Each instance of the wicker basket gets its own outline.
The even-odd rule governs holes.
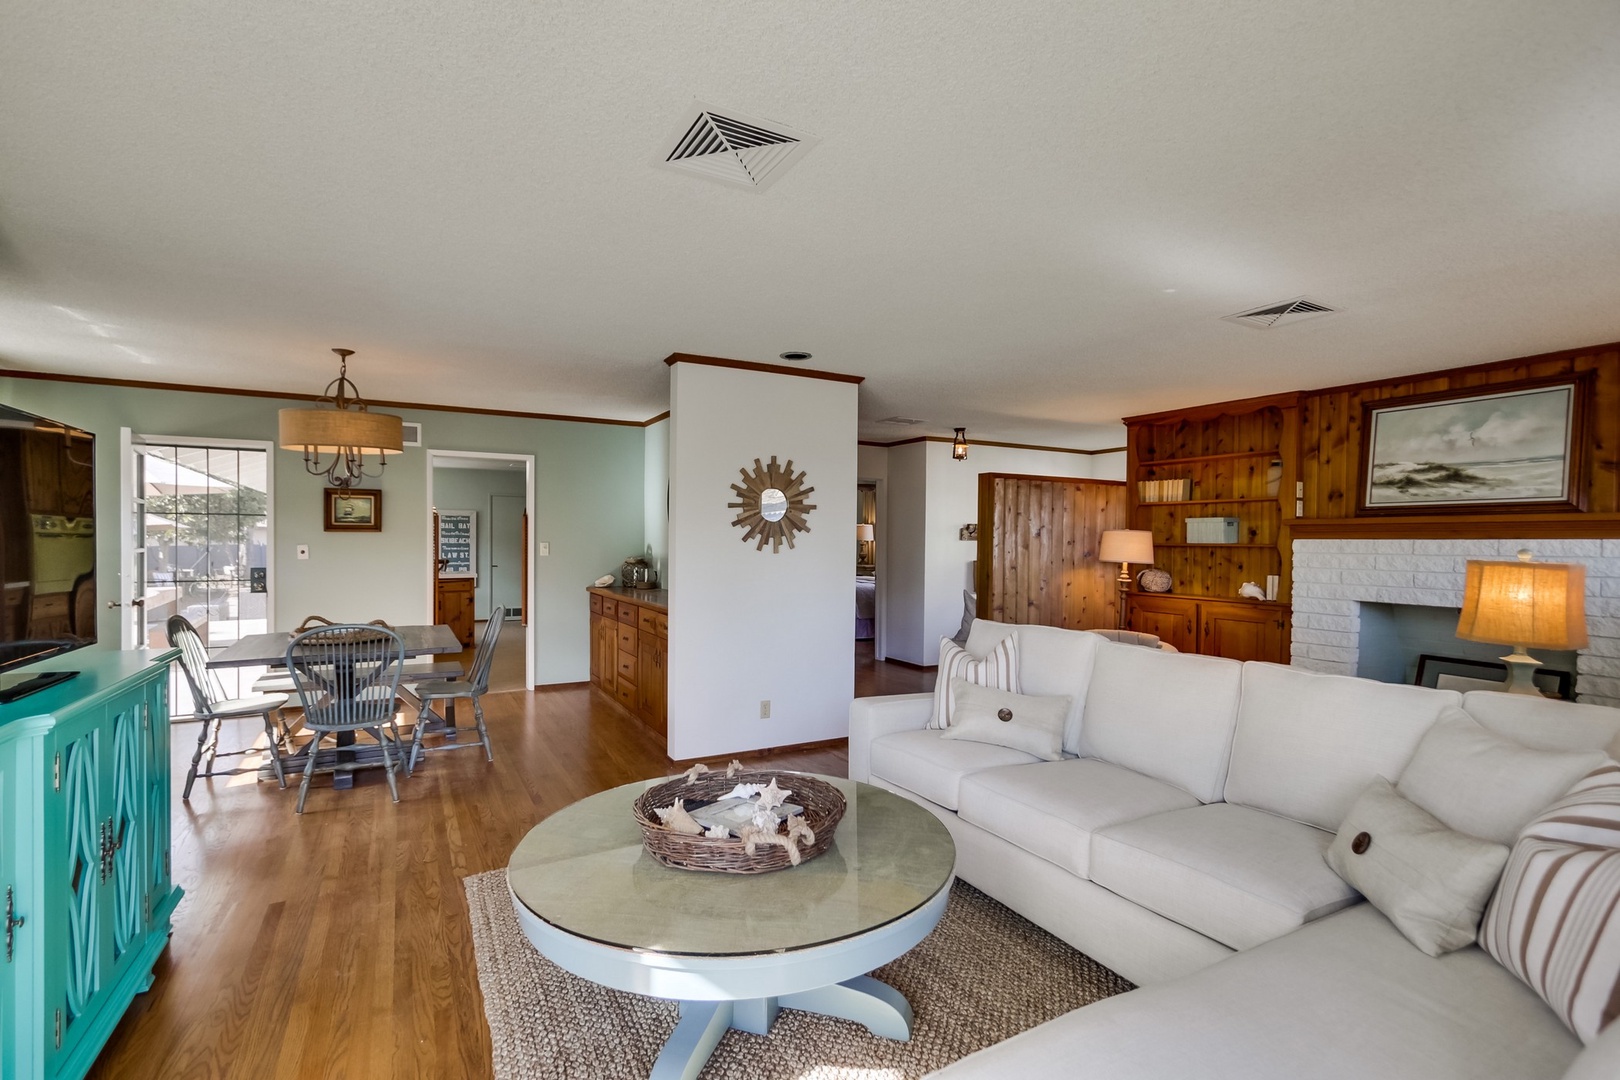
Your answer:
[[[775,772],[751,771],[728,777],[723,773],[709,773],[689,782],[683,775],[656,785],[643,792],[633,804],[633,812],[642,830],[644,848],[661,864],[682,869],[735,874],[756,874],[788,868],[792,865],[786,848],[772,844],[756,845],[755,854],[748,855],[745,842],[736,838],[718,838],[678,833],[663,827],[653,810],[668,807],[679,797],[688,804],[714,802],[742,783],[767,785],[774,777],[780,786],[792,792],[791,802],[804,808],[804,819],[815,835],[814,843],[800,848],[801,863],[824,853],[832,844],[836,828],[847,807],[844,796],[835,786],[806,775]]]

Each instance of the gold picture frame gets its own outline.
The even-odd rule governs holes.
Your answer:
[[[382,532],[382,493],[381,489],[324,488],[323,529],[328,532]]]

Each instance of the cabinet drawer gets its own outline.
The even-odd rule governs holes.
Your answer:
[[[619,601],[617,607],[617,617],[620,622],[631,625],[636,624],[638,613],[641,609],[636,604],[624,601]]]
[[[635,682],[637,669],[637,658],[635,654],[621,651],[617,655],[617,681],[626,681]]]
[[[655,631],[658,636],[667,638],[668,634],[668,617],[667,613],[660,612],[655,614]]]
[[[656,632],[656,621],[659,613],[650,608],[640,607],[638,611],[637,627],[641,631],[651,633]]]
[[[612,599],[604,597],[600,597],[601,603],[601,613],[604,618],[611,619],[616,618],[617,608],[617,602]]]
[[[621,651],[634,653],[637,645],[637,633],[635,627],[621,623],[616,627],[618,646]]]
[[[615,696],[619,702],[632,711],[636,709],[637,694],[635,686],[631,681],[621,679],[616,684],[614,690]]]
[[[590,593],[589,597],[590,611],[594,614],[601,614],[602,611],[603,599],[600,594]]]

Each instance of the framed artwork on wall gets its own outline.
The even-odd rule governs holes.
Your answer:
[[[1407,514],[1584,509],[1590,387],[1589,377],[1565,377],[1412,396],[1364,405],[1361,441],[1358,514]]]
[[[1420,654],[1414,679],[1414,685],[1462,691],[1486,690],[1503,691],[1508,673],[1504,663]],[[1545,695],[1573,701],[1573,674],[1567,670],[1544,668],[1537,668],[1533,676],[1535,685]]]
[[[324,488],[323,531],[352,532],[366,531],[379,533],[382,529],[382,493],[381,489]]]
[[[439,510],[438,515],[439,567],[437,576],[441,579],[475,578],[477,574],[476,549],[476,510]]]

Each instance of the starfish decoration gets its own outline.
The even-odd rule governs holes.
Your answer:
[[[761,809],[769,810],[782,805],[793,792],[779,788],[775,777],[760,791],[758,803]]]

